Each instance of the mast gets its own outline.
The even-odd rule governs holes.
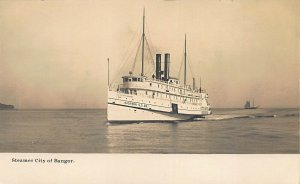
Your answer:
[[[145,35],[144,31],[145,27],[145,7],[143,10],[143,26],[142,41],[142,71],[141,75],[143,76],[144,74],[144,43]]]
[[[187,57],[186,50],[186,33],[185,36],[185,45],[184,58],[184,87],[186,84],[186,55]]]
[[[109,58],[107,58],[108,62],[108,87],[110,82],[109,75]]]

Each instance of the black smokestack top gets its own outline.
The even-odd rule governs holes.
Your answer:
[[[161,79],[161,54],[156,54],[156,79]]]
[[[165,58],[164,62],[165,60],[164,69],[164,80],[167,81],[169,80],[170,66],[170,54],[169,53],[165,53]]]

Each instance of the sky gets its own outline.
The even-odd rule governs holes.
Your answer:
[[[209,101],[213,108],[222,107],[242,107],[247,99],[255,99],[256,104],[266,108],[297,107],[299,103],[299,26],[298,1],[294,0],[279,1],[273,0],[260,1],[256,0],[211,0],[207,1],[185,0],[152,0],[146,1],[136,0],[120,1],[122,0],[50,1],[46,0],[14,1],[0,1],[0,102],[14,105],[19,108],[105,108],[107,99],[107,58],[110,58],[110,79],[120,78],[120,69],[127,59],[132,64],[135,49],[141,34],[143,7],[146,12],[146,36],[153,54],[158,53],[171,53],[171,75],[177,77],[183,56],[184,35],[187,35],[188,60],[192,72],[188,71],[188,82],[191,83],[192,73],[198,83],[201,75],[202,85],[209,95]],[[139,70],[140,59],[135,69]]]

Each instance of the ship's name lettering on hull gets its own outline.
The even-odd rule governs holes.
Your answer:
[[[138,107],[147,108],[147,105],[142,103],[127,101],[123,102],[127,105],[134,106]]]

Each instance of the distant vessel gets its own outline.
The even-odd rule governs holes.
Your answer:
[[[133,74],[133,71],[129,71],[129,75],[122,76],[123,82],[122,84],[117,84],[117,89],[113,89],[112,85],[109,84],[108,97],[107,118],[109,122],[120,121],[170,121],[187,120],[208,115],[211,114],[211,109],[208,100],[208,94],[201,87],[201,81],[199,89],[195,86],[195,78],[193,78],[193,85],[186,85],[186,62],[187,55],[186,52],[186,36],[185,39],[184,64],[184,84],[181,86],[179,79],[170,76],[170,53],[164,53],[164,68],[162,72],[161,54],[156,54],[155,70],[152,72],[152,77],[147,77],[144,72],[144,41],[146,40],[144,31],[145,27],[145,12],[143,15],[143,31],[141,41],[142,45],[141,74]],[[108,60],[108,66],[109,64],[109,58]]]
[[[0,110],[9,110],[14,109],[14,106],[13,105],[9,105],[0,103]]]
[[[252,100],[252,106],[250,100],[247,100],[244,106],[245,109],[256,109],[260,106],[255,106],[254,104],[254,100]]]

